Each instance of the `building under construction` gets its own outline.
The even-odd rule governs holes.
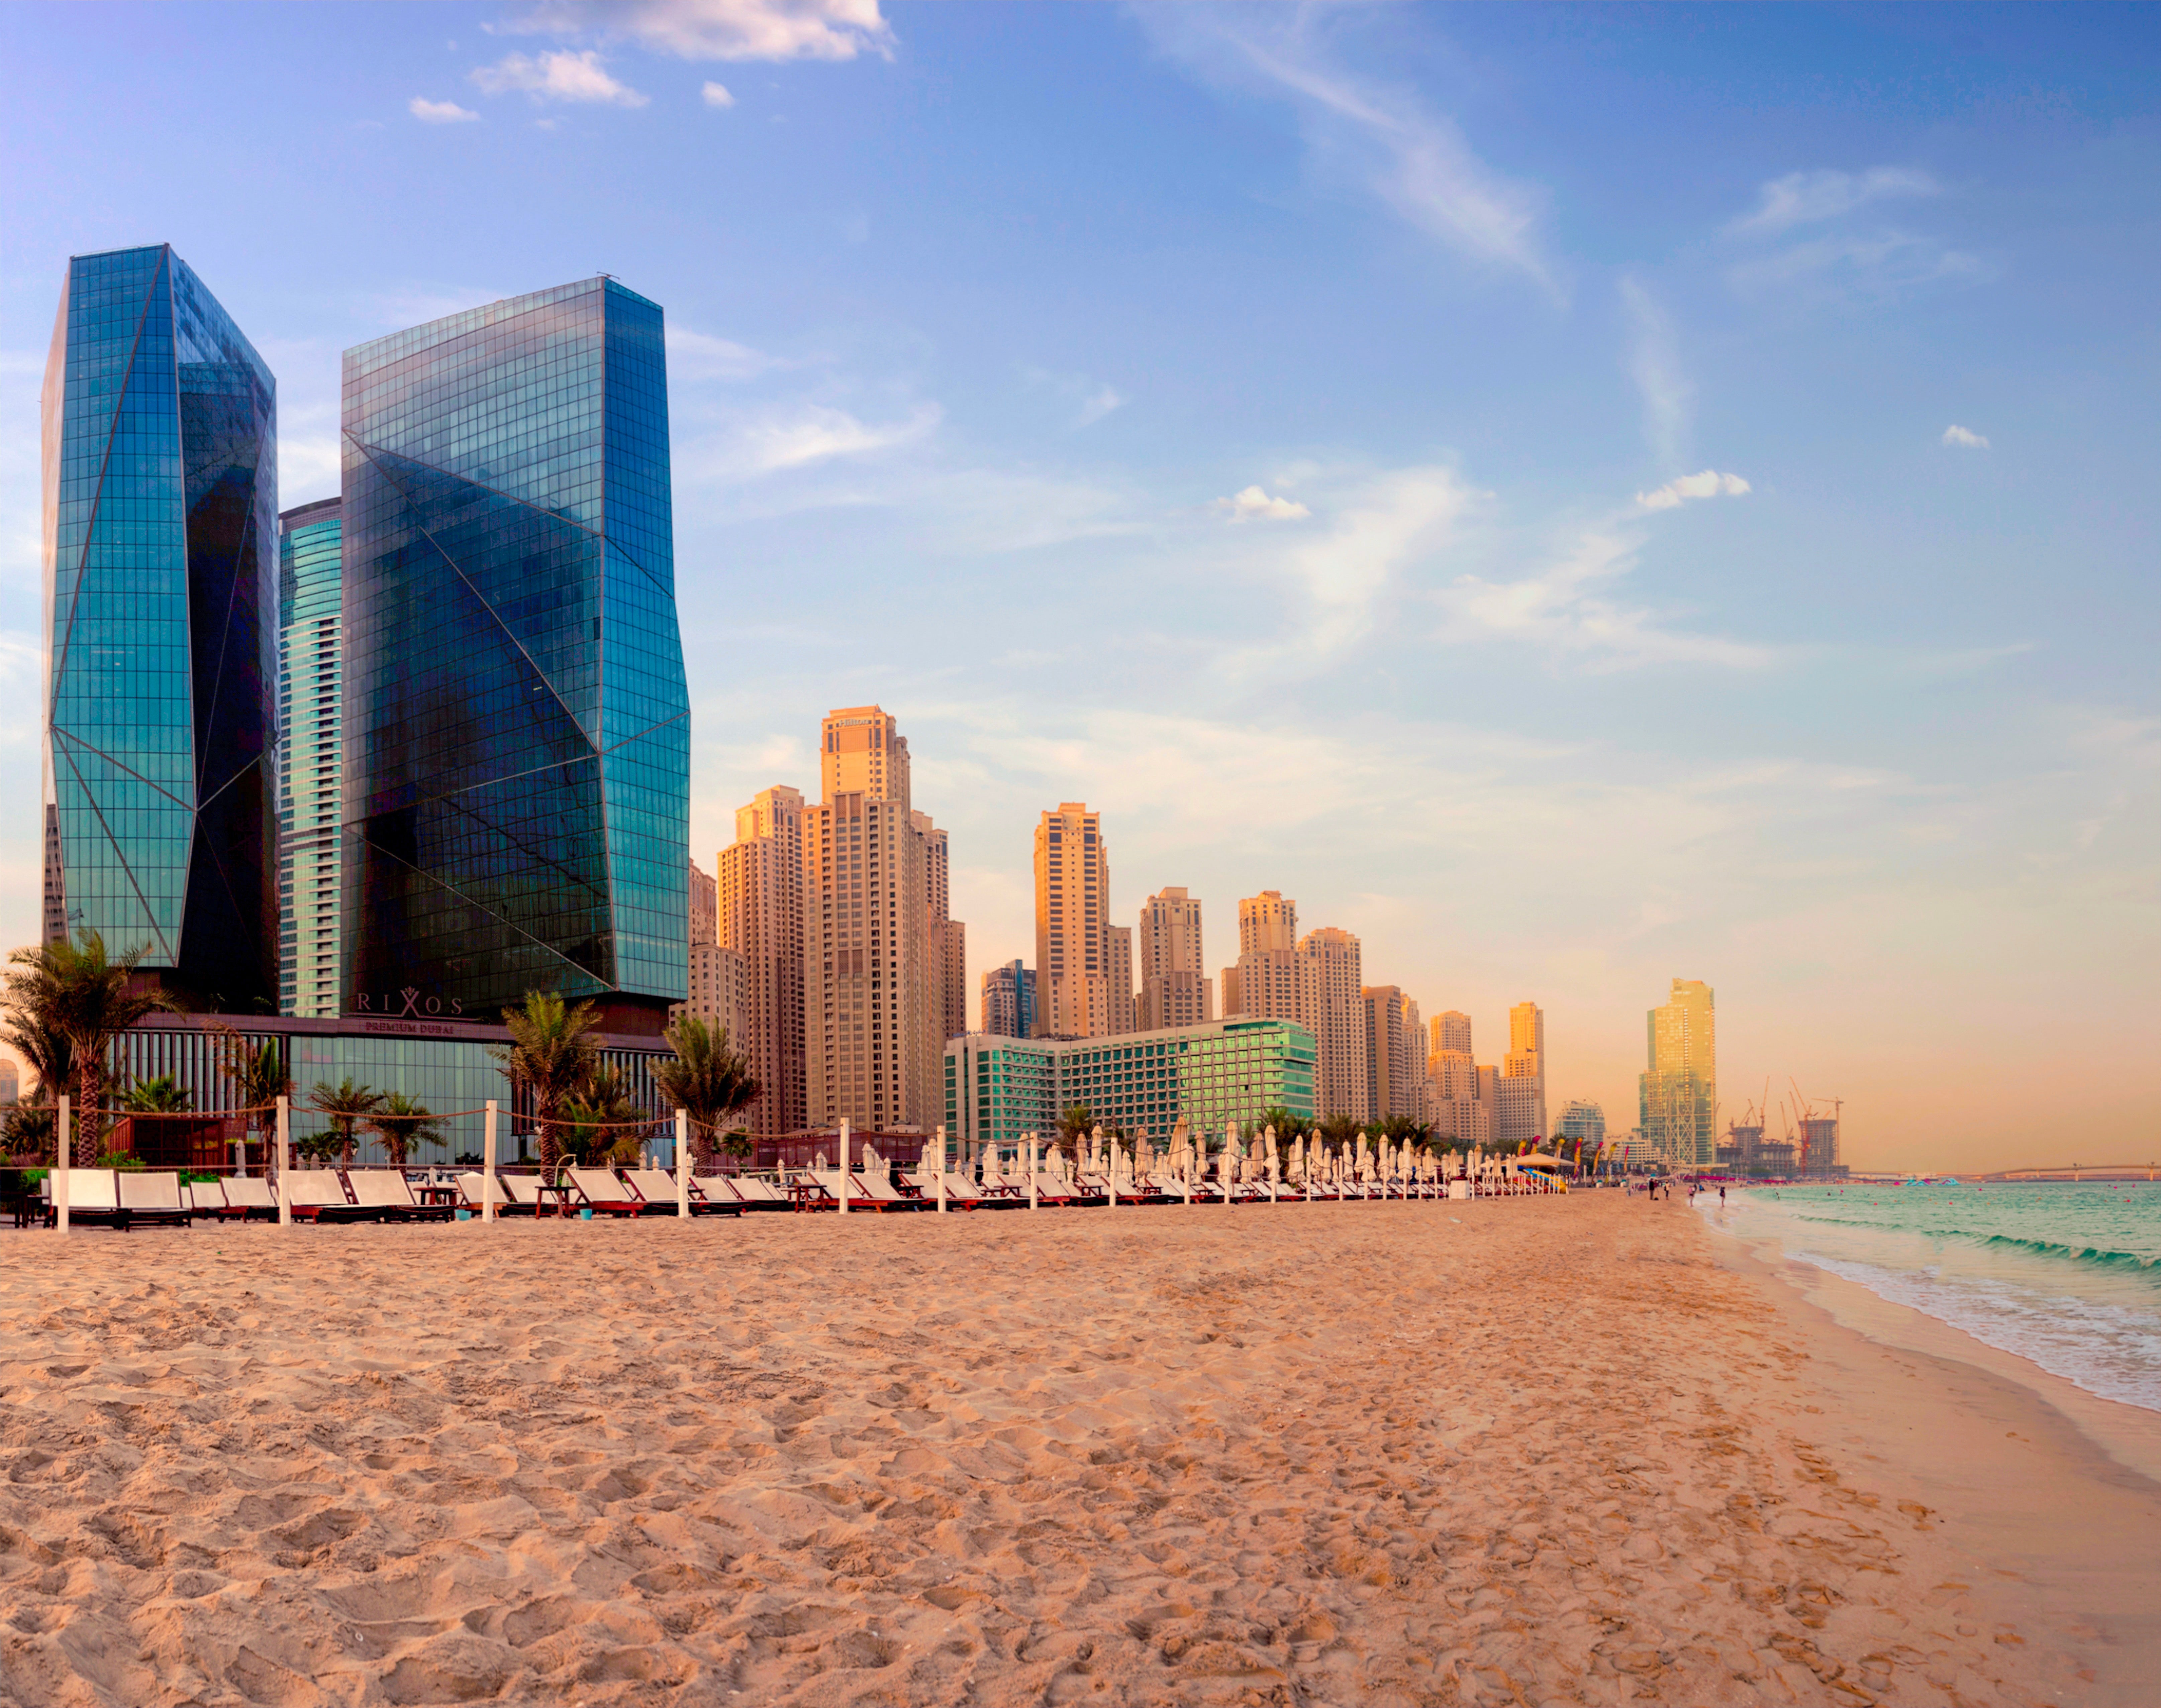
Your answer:
[[[1730,1124],[1716,1148],[1716,1161],[1721,1167],[1747,1177],[1778,1179],[1841,1179],[1848,1171],[1839,1158],[1839,1133],[1842,1100],[1831,1099],[1830,1114],[1802,1095],[1790,1078],[1791,1100],[1780,1100],[1785,1129],[1782,1137],[1772,1137],[1769,1122],[1769,1083],[1767,1078],[1762,1101],[1747,1105],[1740,1119]]]

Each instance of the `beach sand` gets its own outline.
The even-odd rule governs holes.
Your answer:
[[[2127,1539],[2161,1537],[2155,1487],[2085,1444],[2067,1422],[1940,1359],[1877,1346],[1722,1254],[1685,1207],[1585,1194],[1501,1202],[577,1223],[0,1235],[0,1699],[23,1703],[1232,1704],[2132,1702],[2153,1672],[2148,1578],[2104,1589]],[[2065,1513],[2060,1539],[1992,1528],[1990,1467],[2016,1463],[2023,1509]]]

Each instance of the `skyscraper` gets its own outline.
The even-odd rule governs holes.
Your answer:
[[[763,791],[736,812],[736,842],[717,855],[715,880],[716,943],[743,958],[741,1030],[734,1034],[735,1047],[745,1055],[761,1090],[741,1117],[750,1130],[763,1137],[778,1137],[806,1125],[806,1079],[804,803],[799,790],[777,786]]]
[[[950,917],[950,852],[948,833],[935,826],[929,814],[914,812],[912,821],[924,845],[925,896],[934,1027],[940,1052],[946,1039],[966,1034],[966,925]]]
[[[1296,902],[1272,890],[1241,900],[1238,908],[1239,955],[1235,965],[1223,968],[1221,982],[1224,1016],[1242,1015],[1289,1019],[1309,1026],[1316,1000],[1312,985],[1315,967],[1299,956],[1296,935]]]
[[[1034,1036],[1035,993],[1034,975],[1021,959],[1016,959],[986,972],[982,976],[981,1032],[990,1036],[1025,1038]]]
[[[1040,815],[1034,846],[1039,1036],[1084,1037],[1108,1035],[1115,1030],[1112,1003],[1107,854],[1098,815],[1076,802]]]
[[[690,861],[687,882],[689,900],[688,924],[689,943],[692,947],[717,942],[717,889],[716,877],[703,871],[693,857]]]
[[[941,1106],[945,980],[933,953],[932,822],[912,808],[907,744],[893,718],[873,706],[837,709],[823,720],[820,743],[825,800],[804,812],[805,1037],[808,1126],[829,1128],[845,1117],[861,1129],[929,1128]]]
[[[1527,1002],[1515,1005],[1510,1011],[1510,1044],[1497,1088],[1499,1096],[1495,1138],[1502,1145],[1513,1145],[1549,1135],[1546,1120],[1544,1047],[1543,1013],[1535,1004]]]
[[[1433,1018],[1429,1026],[1430,1039],[1429,1056],[1445,1051],[1457,1052],[1467,1056],[1472,1053],[1471,1022],[1467,1014],[1450,1010]]]
[[[350,1015],[418,1002],[427,1013],[488,1019],[536,987],[596,1001],[611,1030],[651,1035],[686,993],[689,709],[675,608],[663,312],[611,278],[599,278],[496,303],[363,344],[345,353],[343,382],[346,772],[342,871]]]
[[[1373,1120],[1394,1117],[1422,1118],[1424,1075],[1422,1044],[1413,1018],[1417,1006],[1395,985],[1362,987],[1361,993],[1366,1056],[1367,1106]]]
[[[1716,1063],[1714,992],[1702,981],[1673,979],[1668,1004],[1647,1011],[1648,1071],[1639,1078],[1639,1119],[1645,1140],[1665,1160],[1680,1167],[1708,1167],[1716,1161]]]
[[[1136,1030],[1146,1031],[1200,1025],[1215,1020],[1213,981],[1205,976],[1200,902],[1183,888],[1167,887],[1142,904],[1138,937],[1138,968],[1140,986]]]
[[[1362,947],[1357,937],[1338,927],[1322,927],[1309,932],[1299,941],[1298,958],[1310,971],[1304,987],[1310,1013],[1299,1018],[1313,1034],[1317,1043],[1316,1105],[1323,1118],[1344,1114],[1362,1124],[1376,1118],[1369,1098],[1365,1005],[1362,995]]]
[[[1104,933],[1109,1033],[1119,1036],[1133,1031],[1136,1005],[1133,978],[1133,927],[1106,924]]]
[[[341,1011],[341,907],[338,849],[342,807],[341,677],[341,500],[330,498],[281,514],[279,589],[280,825],[279,883],[281,956],[279,1013],[302,1018],[335,1018]]]
[[[112,953],[143,949],[142,968],[203,1004],[244,1012],[279,997],[275,760],[278,598],[275,384],[247,340],[185,263],[164,245],[72,257],[54,330],[42,397],[44,574],[50,654],[44,726],[48,816],[47,936],[99,932]]]

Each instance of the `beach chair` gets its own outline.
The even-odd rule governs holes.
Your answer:
[[[800,1170],[793,1183],[797,1189],[796,1208],[838,1211],[840,1170]],[[876,1208],[882,1210],[887,1206],[873,1199],[864,1185],[862,1176],[851,1171],[847,1175],[850,1211]]]
[[[579,1205],[602,1214],[636,1217],[646,1209],[648,1205],[610,1170],[575,1167],[566,1171]],[[668,1202],[672,1206],[674,1201],[672,1189]]]
[[[224,1202],[221,1213],[226,1218],[236,1220],[258,1219],[276,1220],[277,1205],[270,1181],[260,1176],[235,1176],[224,1179],[218,1186]]]
[[[170,1223],[190,1226],[192,1211],[184,1197],[177,1172],[121,1170],[115,1171],[121,1227],[127,1228],[138,1223]]]
[[[673,1172],[664,1169],[633,1168],[623,1171],[622,1178],[627,1186],[648,1210],[657,1213],[674,1213],[677,1203],[677,1182]],[[690,1194],[692,1214],[695,1214],[700,1205],[695,1187]]]
[[[497,1183],[512,1212],[537,1216],[541,1202],[539,1179],[534,1176],[504,1173],[497,1173]]]
[[[286,1196],[294,1220],[308,1222],[345,1220],[353,1207],[341,1174],[334,1169],[289,1169],[285,1178]]]
[[[745,1198],[737,1191],[735,1182],[726,1176],[693,1176],[691,1183],[692,1215],[705,1213],[738,1215],[747,1207]]]
[[[895,1209],[914,1210],[924,1207],[921,1199],[903,1192],[894,1186],[885,1171],[879,1170],[853,1176],[855,1181],[868,1201],[870,1207],[881,1212]]]
[[[770,1180],[752,1176],[729,1176],[728,1183],[741,1200],[744,1210],[755,1212],[789,1210],[794,1208],[794,1201],[789,1192]]]
[[[950,1210],[973,1210],[988,1201],[975,1181],[962,1174],[949,1172],[945,1175],[945,1200]],[[938,1199],[938,1176],[936,1171],[919,1171],[909,1178],[919,1193],[919,1206],[935,1211]]]
[[[445,1220],[455,1213],[455,1206],[422,1204],[414,1197],[401,1169],[351,1170],[349,1178],[357,1210],[373,1212],[372,1219],[391,1221]]]
[[[65,1171],[70,1222],[122,1227],[116,1171],[109,1169],[85,1169],[71,1167]],[[48,1204],[47,1225],[56,1224],[56,1210]]]

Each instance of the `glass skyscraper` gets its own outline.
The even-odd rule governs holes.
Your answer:
[[[169,245],[73,257],[49,355],[43,397],[43,553],[49,654],[46,735],[48,937],[97,931],[113,953],[141,947],[143,966],[196,1004],[245,1012],[275,1001],[279,984],[274,802],[277,502],[274,381],[247,338]]]
[[[653,1034],[687,991],[688,703],[674,599],[663,316],[659,306],[603,277],[491,304],[355,347],[343,359],[345,781],[341,839],[346,1014],[492,1020],[534,988],[597,1000],[611,1032]]]
[[[279,712],[282,733],[279,801],[280,1014],[306,1018],[330,1018],[339,1015],[341,895],[338,878],[339,835],[342,803],[341,717],[341,500],[326,499],[282,514],[279,567]]]

